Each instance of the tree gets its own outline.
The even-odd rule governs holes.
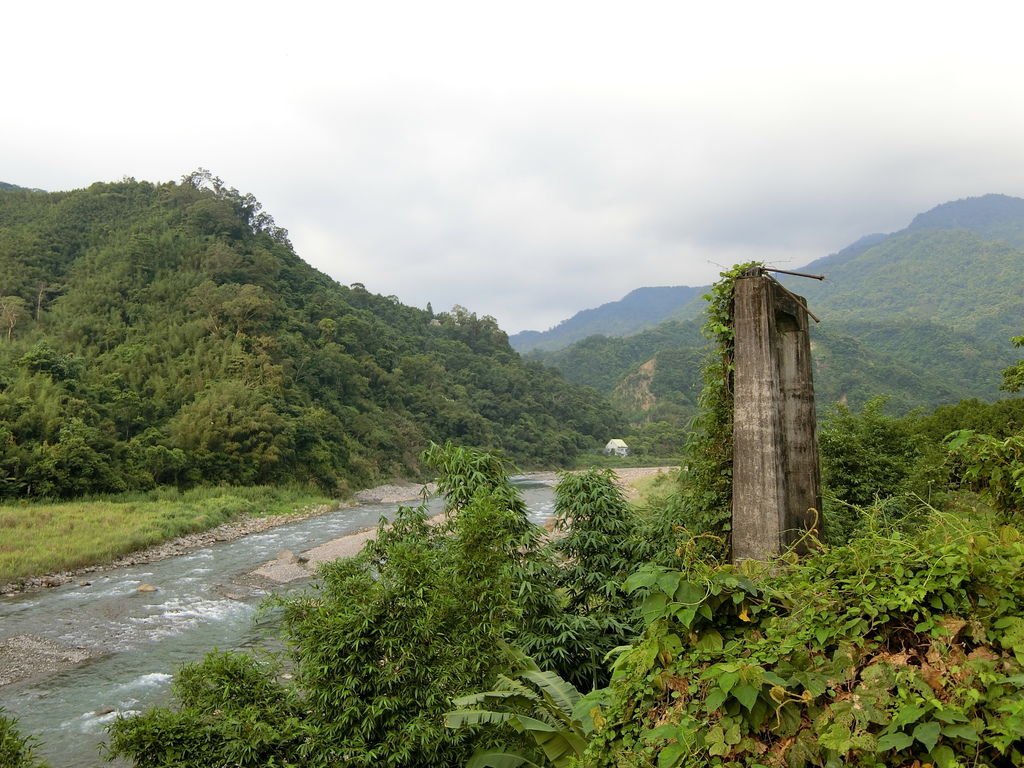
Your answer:
[[[1018,361],[1013,365],[1007,368],[1002,372],[1003,378],[1002,389],[1009,392],[1019,392],[1024,386],[1024,359]],[[1018,336],[1011,339],[1015,347],[1024,348],[1024,336]]]
[[[26,313],[26,303],[20,296],[2,296],[0,299],[0,317],[7,329],[7,340],[10,341],[13,337],[14,329],[18,322]]]
[[[555,641],[562,657],[556,669],[567,679],[587,691],[609,683],[609,671],[604,659],[611,650],[631,640],[639,630],[639,617],[622,588],[626,579],[639,564],[636,536],[637,528],[631,509],[612,471],[594,469],[584,472],[562,474],[555,492],[555,531],[561,534],[552,547],[563,559],[558,574],[558,585],[566,601],[565,638]]]
[[[844,543],[860,523],[858,508],[866,508],[881,499],[904,496],[923,489],[913,487],[911,480],[921,451],[918,439],[907,421],[888,416],[883,411],[885,398],[875,398],[867,403],[859,414],[842,404],[835,406],[822,421],[819,437],[824,493],[824,537],[831,545]],[[905,508],[897,506],[889,509],[898,515],[907,512]]]

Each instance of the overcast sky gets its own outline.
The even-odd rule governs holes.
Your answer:
[[[200,166],[258,198],[290,236],[300,256],[335,279],[440,311],[457,303],[494,318],[509,332],[550,327],[579,310],[619,298],[637,286],[709,283],[724,265],[755,258],[794,268],[841,248],[865,233],[901,229],[915,214],[945,201],[992,192],[1024,196],[1024,14],[1015,3],[634,2],[446,2],[223,2],[36,2],[7,3],[0,34],[5,70],[0,98],[0,181],[59,191],[129,176],[154,181],[175,180]]]

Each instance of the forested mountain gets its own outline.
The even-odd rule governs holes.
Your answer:
[[[926,212],[916,215],[906,231],[937,230],[963,230],[972,232],[985,240],[997,240],[1020,246],[1024,245],[1024,199],[998,194],[989,194],[978,197],[963,199],[942,204]]]
[[[706,288],[684,286],[643,287],[632,291],[620,300],[604,304],[596,308],[583,310],[547,331],[523,331],[510,337],[510,343],[517,351],[526,352],[534,349],[543,350],[554,350],[563,348],[574,342],[596,334],[616,337],[634,334],[671,318],[679,312],[680,308],[701,297]]]
[[[0,497],[72,495],[147,487],[157,484],[312,482],[335,491],[417,471],[419,453],[429,441],[452,440],[502,451],[523,466],[558,465],[622,429],[618,413],[596,393],[567,383],[555,371],[521,360],[493,319],[458,308],[436,315],[366,291],[358,282],[345,288],[307,265],[295,254],[286,236],[251,195],[242,195],[201,171],[177,183],[154,184],[129,180],[61,194],[8,188],[0,197]]]
[[[1018,334],[1024,309],[1024,201],[998,194],[947,203],[917,216],[905,230],[889,235],[868,235],[840,251],[800,269],[827,275],[823,283],[799,278],[783,278],[790,288],[805,296],[822,322],[812,330],[817,397],[822,407],[839,400],[860,404],[876,394],[888,395],[893,408],[902,411],[975,397],[990,399],[998,396],[999,372],[1016,358],[1009,337]],[[698,370],[676,371],[670,376],[658,374],[667,361],[698,359],[697,321],[671,320],[627,338],[593,337],[556,351],[534,352],[530,356],[560,368],[570,380],[596,385],[630,411],[634,420],[657,419],[667,413],[689,413],[699,385]],[[675,310],[686,314],[685,304]]]

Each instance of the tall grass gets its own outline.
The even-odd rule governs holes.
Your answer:
[[[52,573],[108,562],[122,555],[190,533],[206,530],[226,522],[246,517],[261,517],[292,512],[330,501],[310,488],[262,487],[198,488],[182,492],[175,489],[160,489],[149,492],[56,503],[12,503],[0,505],[0,584],[43,574]]]

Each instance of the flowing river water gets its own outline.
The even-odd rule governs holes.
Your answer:
[[[39,638],[90,657],[74,665],[56,665],[24,681],[0,687],[0,707],[18,719],[20,732],[38,737],[37,753],[55,768],[86,768],[110,764],[101,753],[107,724],[115,718],[166,701],[172,674],[181,664],[200,659],[207,651],[252,648],[266,644],[276,633],[258,607],[268,593],[246,576],[285,549],[298,553],[353,532],[375,526],[382,516],[393,516],[396,504],[360,504],[157,562],[91,574],[88,580],[51,589],[0,597],[0,642],[19,637]],[[554,492],[549,483],[526,478],[516,481],[534,521],[540,523],[552,516]],[[434,513],[442,511],[440,499],[429,501]],[[139,592],[141,584],[155,585],[157,591]]]

